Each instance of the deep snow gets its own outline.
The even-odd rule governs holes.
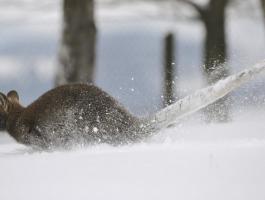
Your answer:
[[[115,148],[104,145],[90,147],[69,152],[35,152],[15,142],[5,134],[0,133],[0,200],[66,199],[144,199],[189,199],[214,200],[218,199],[265,200],[265,135],[264,76],[240,89],[241,93],[233,97],[234,103],[233,121],[227,124],[209,125],[204,124],[200,113],[180,122],[176,127],[164,130],[145,143]],[[106,7],[98,5],[98,52],[96,84],[112,94],[134,113],[142,115],[159,109],[161,101],[161,59],[162,40],[165,33],[170,30],[177,34],[178,71],[178,84],[182,96],[202,87],[200,51],[202,43],[203,31],[200,23],[168,21],[161,19],[144,18],[132,7]],[[0,81],[1,91],[6,92],[11,89],[17,89],[21,95],[22,102],[28,104],[45,91],[52,87],[56,63],[56,56],[60,33],[60,12],[59,1],[49,0],[42,4],[33,0],[2,0],[0,4],[1,17],[0,22]],[[264,59],[265,42],[262,18],[247,19],[239,16],[232,16],[227,28],[229,44],[229,65],[233,66],[231,71],[236,71]],[[157,16],[157,7],[140,6],[141,12]]]
[[[215,125],[206,125],[200,122],[199,116],[183,121],[175,127],[162,131],[147,143],[121,147],[112,147],[104,145],[79,149],[69,152],[33,152],[25,147],[17,144],[6,135],[0,135],[0,199],[8,200],[15,199],[38,199],[42,200],[53,199],[116,199],[187,199],[216,200],[220,199],[261,200],[265,198],[265,175],[264,171],[265,165],[265,127],[264,123],[265,117],[264,112],[249,112],[242,111],[238,116],[237,120],[231,123]]]

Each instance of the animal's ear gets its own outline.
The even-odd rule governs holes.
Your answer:
[[[8,104],[8,100],[5,94],[4,94],[0,92],[0,109],[6,112],[7,110]]]
[[[14,102],[18,103],[19,102],[19,98],[18,93],[14,90],[10,91],[9,91],[7,95],[7,97],[10,102]]]

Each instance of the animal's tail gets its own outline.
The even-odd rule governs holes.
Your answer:
[[[219,81],[213,85],[199,90],[192,94],[182,99],[160,111],[153,116],[147,119],[147,126],[146,128],[153,132],[159,130],[172,124],[177,121],[177,120],[195,112],[202,108],[203,108],[219,99],[223,97],[246,82],[250,80],[265,70],[265,60],[257,64],[234,75],[232,75],[224,79]]]

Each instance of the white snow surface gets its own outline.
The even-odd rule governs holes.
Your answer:
[[[4,133],[0,137],[0,199],[6,200],[21,199],[29,200],[34,199],[44,200],[51,199],[77,200],[86,199],[116,199],[141,199],[145,200],[176,199],[216,200],[221,199],[260,200],[265,198],[265,175],[264,171],[265,167],[265,112],[252,111],[238,111],[236,120],[230,123],[207,125],[202,123],[199,115],[183,121],[174,127],[163,130],[147,142],[130,146],[114,147],[103,145],[81,148],[72,151],[46,152],[35,152],[15,142]]]
[[[102,145],[76,149],[72,151],[34,152],[26,147],[15,142],[5,133],[0,133],[0,200],[60,200],[95,200],[99,199],[168,200],[184,199],[207,200],[265,200],[265,135],[264,78],[260,78],[241,88],[241,95],[234,100],[234,115],[232,123],[207,125],[202,122],[200,113],[179,123],[174,127],[163,130],[147,142],[128,146],[116,147]],[[148,112],[159,109],[161,89],[161,59],[162,39],[168,30],[177,34],[177,42],[179,89],[185,95],[202,87],[200,50],[202,45],[203,31],[201,24],[162,19],[157,13],[157,7],[140,4],[133,7],[129,6],[106,7],[99,4],[97,8],[97,19],[99,32],[96,83],[115,97],[128,108],[138,114],[145,114],[145,108]],[[0,78],[1,92],[7,92],[12,89],[18,89],[23,103],[27,104],[52,87],[54,77],[61,27],[61,1],[48,0],[43,3],[31,0],[1,0],[0,5],[1,16],[0,23],[1,30],[0,47]],[[263,18],[245,19],[238,16],[231,16],[228,22],[229,58],[228,63],[232,73],[264,59],[264,35]],[[146,18],[142,18],[143,13],[147,14]],[[250,107],[244,107],[251,102]],[[250,109],[256,105],[255,110]]]

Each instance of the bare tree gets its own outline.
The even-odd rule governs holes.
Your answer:
[[[88,83],[93,82],[95,59],[96,37],[96,28],[94,18],[94,0],[63,0],[63,12],[64,26],[62,38],[62,42],[59,54],[59,68],[56,79],[56,85],[67,83],[83,82]]]
[[[197,12],[204,25],[206,34],[204,42],[204,70],[208,84],[212,84],[221,79],[229,75],[229,71],[224,64],[227,58],[227,50],[225,28],[225,13],[229,0],[210,0],[206,6],[201,6],[193,1],[189,0],[181,0],[181,2],[187,3],[193,7]],[[209,106],[205,109],[206,113],[206,120],[210,122],[214,121],[217,122],[225,122],[230,120],[229,109],[229,105],[227,101],[227,97],[226,97]]]

